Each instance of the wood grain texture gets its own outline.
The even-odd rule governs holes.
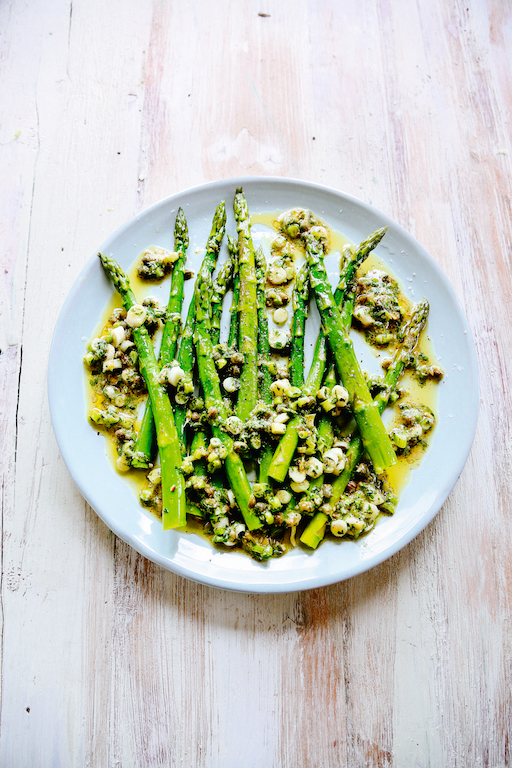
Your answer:
[[[52,767],[309,768],[464,768],[502,768],[511,765],[512,592],[511,531],[511,332],[512,156],[510,118],[512,107],[512,6],[499,0],[409,2],[405,0],[219,0],[215,4],[200,0],[52,0],[5,0],[0,6],[0,456],[2,477],[0,768]],[[293,595],[255,596],[228,593],[193,584],[161,570],[114,537],[81,498],[65,468],[52,433],[46,396],[46,367],[53,328],[63,301],[83,264],[106,237],[131,216],[161,198],[199,183],[243,174],[299,177],[338,188],[375,205],[403,225],[428,249],[453,283],[473,330],[481,371],[481,407],[477,436],[463,475],[435,520],[407,548],[370,572],[336,586]]]

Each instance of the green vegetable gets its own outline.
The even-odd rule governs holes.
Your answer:
[[[424,299],[413,306],[410,317],[404,328],[402,344],[398,347],[384,379],[384,388],[376,397],[374,401],[380,413],[383,412],[405,369],[417,344],[428,317],[429,307],[428,300]],[[365,447],[360,435],[355,434],[351,440],[347,455],[346,467],[333,484],[333,491],[332,504],[337,503],[348,483],[355,467],[360,460]]]
[[[429,310],[428,302],[424,299],[413,307],[410,317],[404,328],[402,344],[397,349],[384,379],[384,387],[375,398],[375,402],[381,414],[383,412],[405,369],[418,343],[422,331],[425,326]],[[352,438],[347,452],[345,468],[333,483],[333,494],[330,500],[332,507],[339,501],[347,486],[356,467],[362,458],[364,447],[360,435],[356,433]],[[300,538],[301,542],[315,549],[323,538],[328,519],[327,514],[317,513]]]
[[[290,361],[290,378],[292,386],[296,386],[301,387],[304,380],[304,347],[305,327],[309,306],[309,266],[306,262],[297,275],[292,297],[293,309],[292,328],[291,326],[292,337]]]
[[[184,268],[189,239],[187,222],[183,211],[180,207],[176,217],[174,233],[174,250],[180,255],[175,263],[172,277],[169,301],[167,308],[158,361],[161,367],[171,362],[175,357],[179,335],[181,330],[181,311],[183,300],[184,274]],[[132,462],[133,466],[139,468],[148,468],[156,449],[156,434],[150,399],[148,397],[139,433],[135,446],[136,457]]]
[[[147,329],[142,325],[133,328],[132,332],[139,356],[139,367],[147,386],[155,421],[158,447],[160,455],[162,479],[162,520],[164,530],[184,526],[186,522],[185,480],[181,471],[181,454],[171,405],[165,388],[159,381],[160,370]],[[99,254],[103,268],[114,284],[121,297],[124,306],[127,312],[137,303],[130,286],[128,278],[113,259],[103,254]]]
[[[302,234],[311,271],[310,280],[314,291],[324,330],[328,338],[330,349],[340,377],[350,396],[353,411],[363,443],[377,473],[381,473],[387,468],[396,463],[396,456],[384,426],[377,406],[372,399],[358,360],[355,354],[352,342],[346,332],[341,314],[334,299],[323,260],[324,248],[319,231],[320,227],[306,226]]]
[[[218,207],[214,216],[211,233],[206,246],[206,252],[196,280],[193,299],[191,303],[197,314],[197,307],[207,302],[208,319],[213,312],[213,304],[207,300],[206,296],[211,297],[212,293],[212,276],[216,265],[225,228],[226,217],[225,204],[223,201]],[[206,435],[201,429],[194,434],[191,447],[192,453],[199,446],[206,442]],[[222,309],[222,299],[216,305],[220,306],[219,319],[219,332],[220,330],[220,316]],[[204,297],[200,292],[205,292]]]
[[[260,401],[268,405],[272,404],[272,394],[271,390],[272,376],[269,368],[270,356],[270,349],[268,329],[268,320],[266,310],[265,298],[266,264],[262,249],[258,249],[255,254],[256,264],[257,290],[258,345],[259,385],[258,391]],[[268,483],[268,471],[273,455],[272,447],[267,441],[262,448],[259,464],[259,483]]]
[[[196,280],[194,297],[190,304],[178,354],[178,364],[184,370],[191,380],[194,366],[194,342],[193,337],[194,333],[196,305],[198,300],[197,291],[201,289],[202,281]],[[199,272],[211,276],[215,268],[225,230],[226,219],[225,202],[223,201],[217,208],[214,215],[211,232],[206,245],[206,252]],[[176,426],[180,442],[185,452],[185,435],[186,405],[176,403],[175,413]]]
[[[222,311],[224,298],[232,282],[236,268],[236,264],[232,249],[229,245],[231,238],[228,234],[229,257],[219,270],[218,274],[213,283],[211,295],[211,334],[212,342],[214,346],[219,343],[220,337]]]
[[[334,295],[334,301],[337,305],[341,305],[346,292],[350,297],[352,304],[345,302],[342,317],[343,327],[349,330],[351,322],[351,306],[353,306],[354,279],[357,269],[384,236],[386,228],[375,232],[362,242],[355,253],[350,252],[350,256],[344,265],[341,273],[339,282]],[[301,417],[296,415],[288,424],[286,431],[278,445],[273,457],[269,470],[269,476],[280,482],[284,481],[298,444],[298,430],[302,422]],[[311,366],[303,390],[304,397],[314,397],[321,386],[325,371],[327,359],[327,339],[322,329],[318,335],[313,354]]]
[[[241,384],[236,409],[237,415],[243,420],[247,419],[255,407],[258,399],[258,334],[255,255],[250,229],[250,218],[247,203],[243,194],[243,190],[239,187],[236,191],[234,202],[234,211],[238,229],[240,295],[239,304],[239,345],[240,351],[244,356],[244,361],[241,377]]]
[[[233,296],[230,311],[230,321],[228,341],[228,347],[230,350],[238,348],[239,334],[239,299],[240,287],[239,266],[238,243],[232,236],[228,234],[228,245],[229,251],[233,265]]]
[[[251,511],[251,505],[252,491],[240,456],[234,451],[232,438],[222,428],[228,415],[221,393],[219,377],[213,358],[213,346],[210,334],[209,307],[209,289],[211,292],[211,273],[201,270],[196,282],[195,299],[196,320],[194,338],[200,380],[203,390],[206,408],[218,414],[212,421],[212,434],[221,441],[227,452],[225,460],[225,467],[229,482],[245,522],[250,531],[260,528],[262,524],[258,517]]]

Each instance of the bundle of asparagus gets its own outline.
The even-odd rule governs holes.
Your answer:
[[[336,536],[357,537],[372,528],[380,512],[392,513],[397,500],[384,474],[396,461],[397,453],[406,453],[430,431],[435,420],[430,409],[408,403],[402,404],[402,423],[388,434],[380,417],[386,405],[400,397],[399,382],[406,368],[415,368],[425,376],[439,377],[442,372],[417,355],[419,337],[429,313],[425,299],[407,313],[400,308],[393,282],[383,273],[366,275],[364,292],[357,270],[385,235],[385,228],[375,232],[357,247],[346,247],[337,290],[333,293],[324,263],[330,232],[310,211],[299,209],[286,212],[278,218],[279,234],[272,244],[272,261],[268,268],[263,252],[253,246],[249,208],[240,188],[233,198],[238,240],[228,235],[228,257],[214,278],[227,221],[224,201],[216,210],[183,329],[181,323],[188,229],[183,210],[177,212],[173,252],[163,257],[165,264],[146,263],[140,272],[161,277],[172,269],[169,301],[164,313],[150,299],[138,305],[125,273],[112,258],[100,253],[101,264],[121,297],[124,311],[115,310],[103,335],[91,342],[84,360],[93,373],[92,383],[104,406],[94,408],[89,418],[115,436],[119,470],[145,470],[148,484],[141,492],[141,501],[161,513],[164,529],[184,527],[188,513],[202,520],[215,543],[243,548],[259,561],[284,553],[299,529],[301,543],[315,549],[328,529]],[[354,319],[367,328],[373,324],[393,351],[385,377],[376,383],[362,373],[349,334]],[[314,296],[322,321],[308,374],[304,381],[304,342],[310,295]],[[277,332],[278,342],[269,337],[269,307],[278,326],[288,321],[287,304],[293,307],[289,338],[284,331]],[[228,339],[221,342],[221,322],[224,299],[230,289],[232,293]],[[163,322],[162,338],[157,359],[151,337]],[[140,428],[136,435],[137,409],[147,391],[147,400]],[[306,258],[297,275],[293,255],[298,246]],[[248,480],[256,464],[257,482]]]

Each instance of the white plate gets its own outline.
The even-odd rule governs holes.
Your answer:
[[[317,185],[296,180],[248,177],[214,182],[177,194],[149,208],[120,228],[99,249],[113,255],[127,269],[149,244],[172,246],[176,210],[182,205],[188,221],[190,234],[189,265],[196,266],[202,255],[195,250],[204,247],[215,208],[223,198],[228,204],[228,231],[236,233],[231,206],[236,187],[242,186],[251,212],[280,211],[290,207],[307,207],[356,243],[378,228],[388,224],[389,230],[377,251],[415,299],[425,296],[431,304],[428,332],[446,375],[439,386],[438,421],[427,453],[402,493],[395,516],[381,520],[372,532],[358,541],[325,541],[314,553],[298,549],[262,565],[241,553],[214,549],[205,538],[189,533],[163,532],[157,519],[141,507],[129,483],[115,471],[105,452],[105,440],[87,423],[82,356],[113,291],[95,253],[77,279],[61,311],[54,334],[49,364],[49,397],[52,420],[60,450],[70,472],[81,493],[110,529],[144,556],[175,573],[212,586],[247,592],[286,592],[323,586],[360,574],[385,560],[410,542],[435,516],[459,477],[470,450],[476,426],[479,396],[477,362],[469,326],[451,285],[430,255],[402,228],[374,208],[348,195]],[[309,339],[315,337],[318,320],[315,310],[309,323]],[[168,294],[168,286],[164,281],[162,298]],[[256,238],[263,227],[252,228]],[[186,285],[190,296],[192,281]]]

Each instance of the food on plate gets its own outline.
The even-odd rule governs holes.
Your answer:
[[[160,281],[171,275],[167,307],[148,297],[138,304],[128,278],[111,256],[99,254],[103,268],[119,293],[122,305],[111,312],[100,334],[90,341],[84,359],[95,401],[88,418],[116,444],[117,470],[144,477],[139,501],[161,517],[164,529],[184,527],[188,518],[198,520],[214,544],[227,548],[239,548],[262,562],[300,544],[315,550],[325,536],[357,538],[373,528],[380,514],[393,514],[398,499],[389,477],[396,463],[418,458],[436,421],[431,406],[413,399],[401,381],[406,370],[421,384],[442,378],[442,369],[428,358],[419,341],[430,309],[425,299],[411,306],[391,273],[380,265],[364,269],[369,257],[385,235],[386,228],[376,231],[358,246],[344,245],[337,288],[332,290],[324,260],[331,245],[331,232],[311,210],[296,208],[276,215],[269,256],[252,242],[250,209],[240,188],[233,199],[238,238],[227,235],[228,259],[218,264],[226,227],[225,203],[218,205],[183,326],[182,321],[189,235],[185,215],[180,208],[176,217],[173,250],[152,246],[144,251],[136,267],[139,279]],[[368,376],[362,369],[349,334],[354,328],[378,354],[387,351],[383,376]],[[314,297],[321,321],[308,374],[304,376],[305,338],[310,302]],[[387,428],[381,417],[387,405],[395,405],[395,422]],[[223,313],[229,313],[228,334],[222,340]]]

